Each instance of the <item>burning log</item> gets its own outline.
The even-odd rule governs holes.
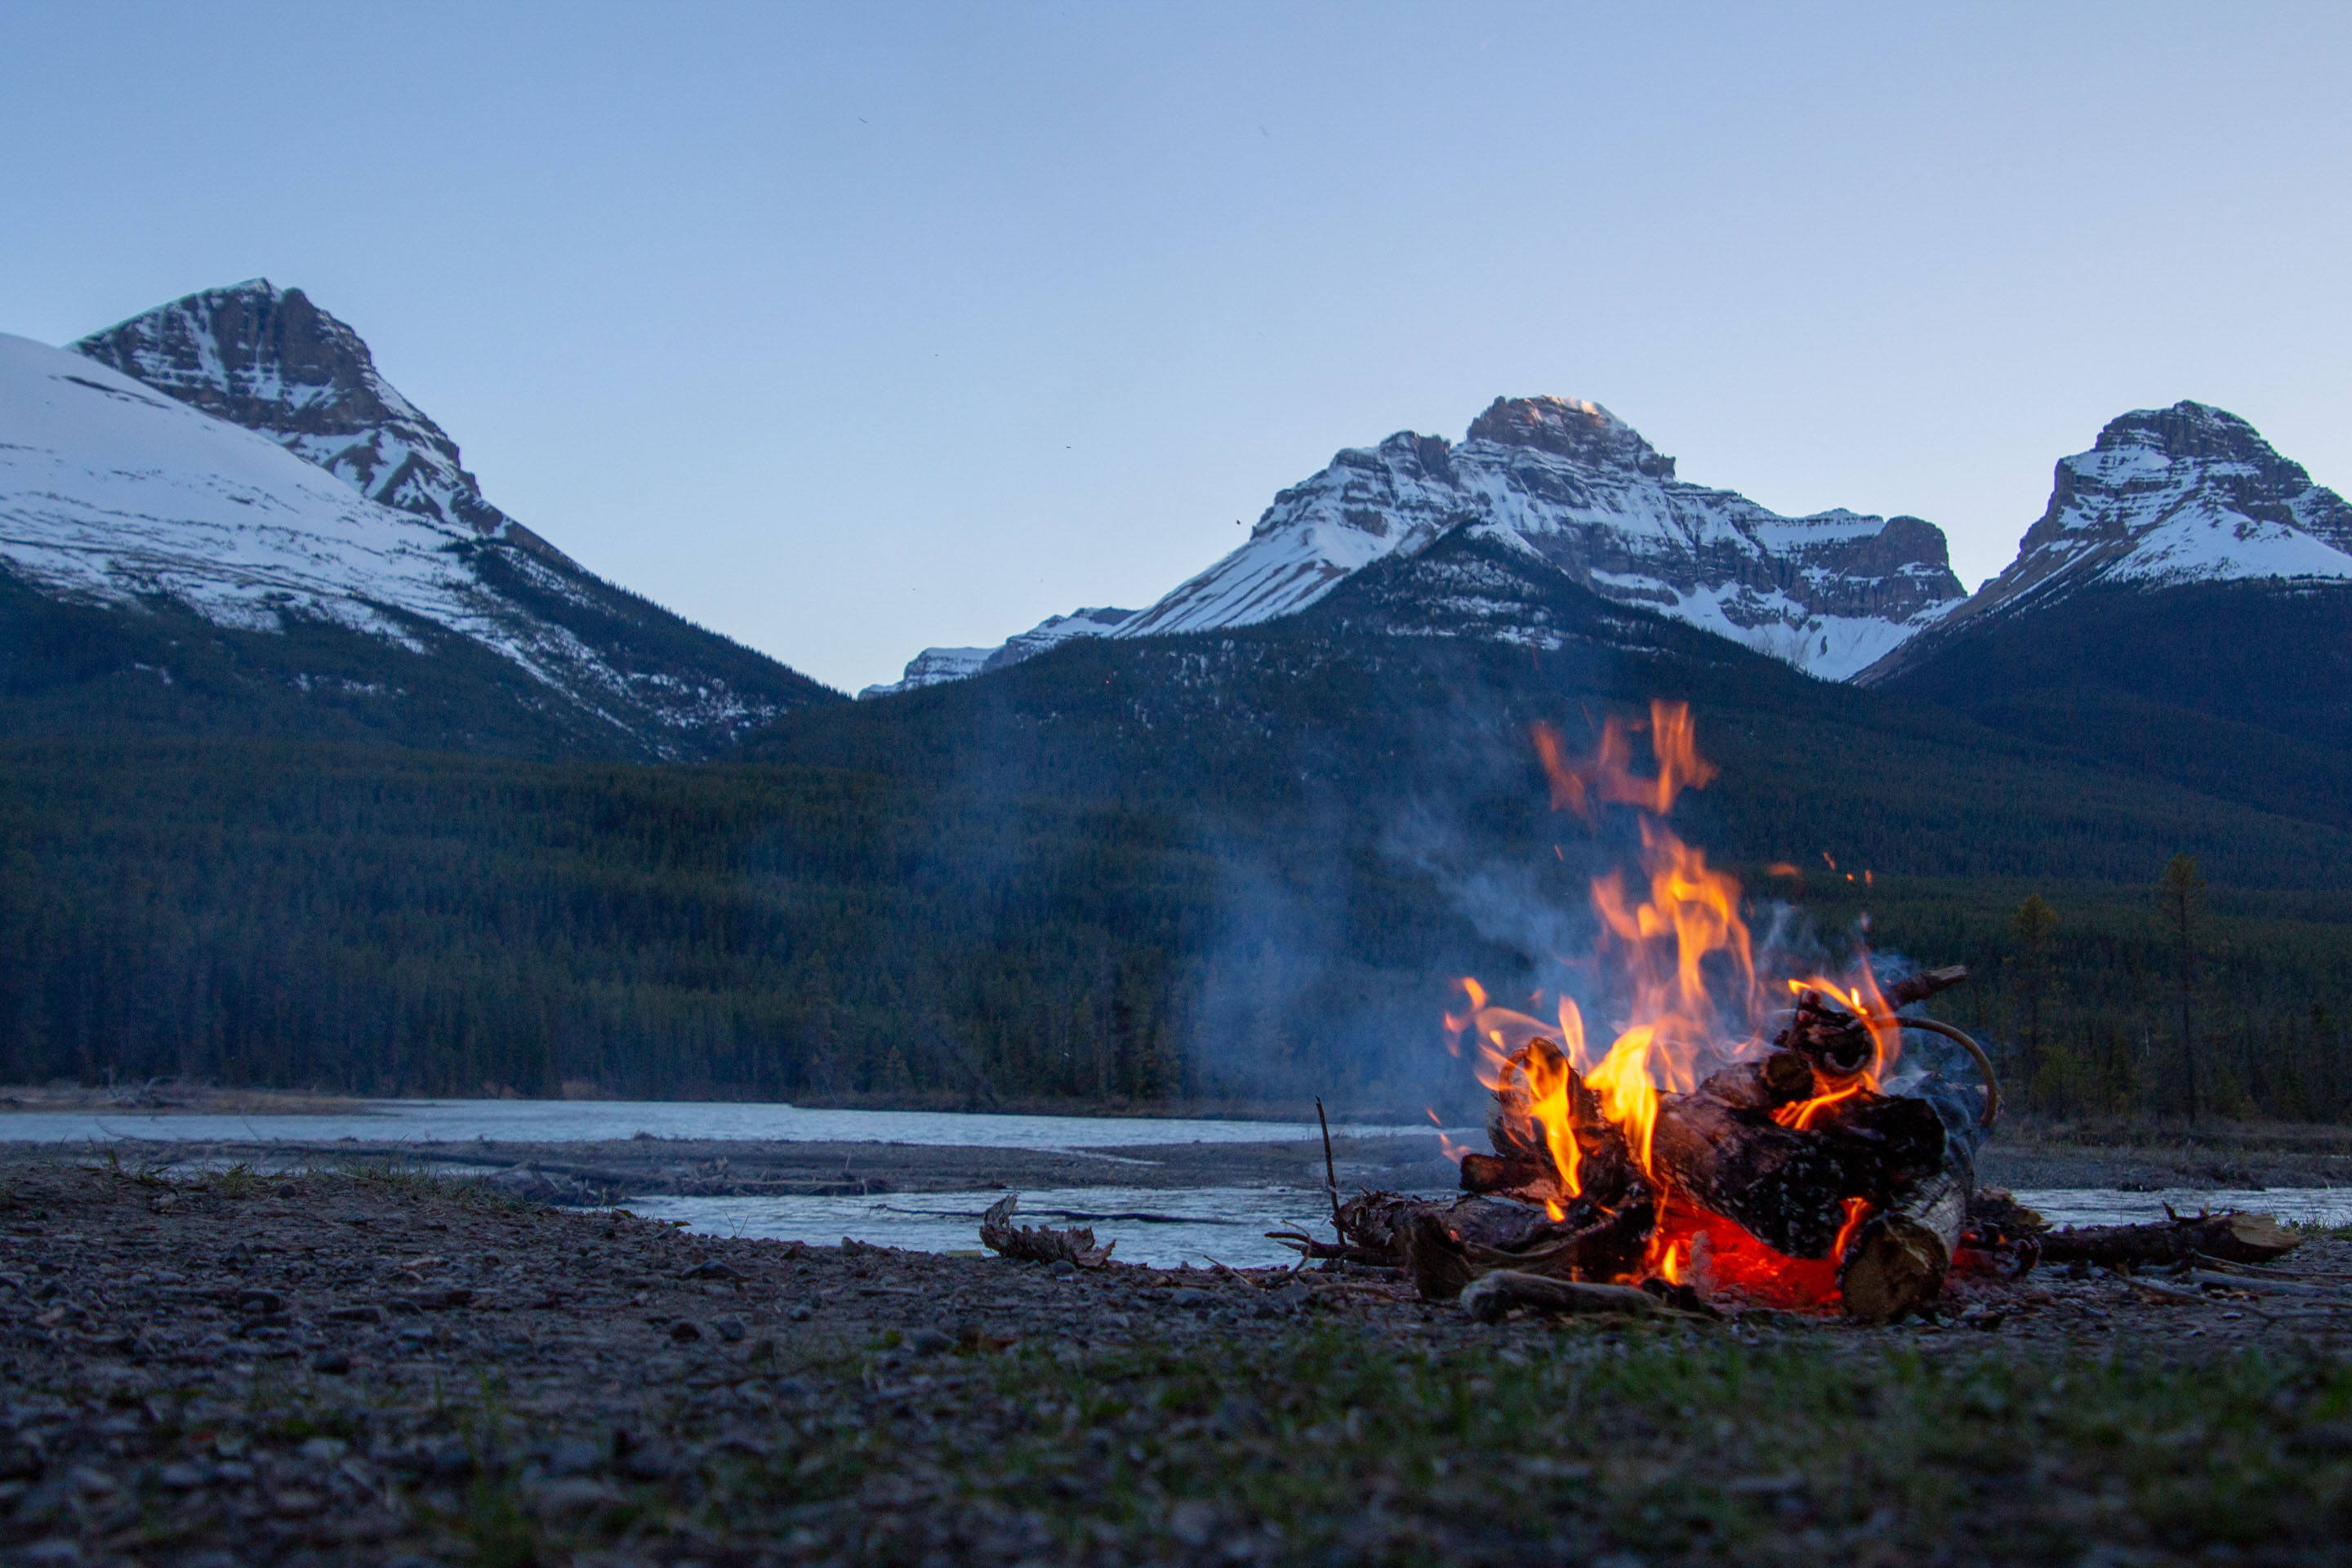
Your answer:
[[[2298,1247],[2303,1239],[2282,1228],[2272,1215],[2233,1211],[2186,1218],[2176,1215],[2154,1224],[2047,1231],[2040,1236],[2042,1259],[2048,1263],[2086,1263],[2116,1269],[2187,1262],[2200,1255],[2236,1263],[2257,1264],[2272,1261]]]
[[[1507,1196],[1530,1204],[1558,1208],[1580,1196],[1599,1207],[1618,1208],[1639,1181],[1639,1171],[1622,1131],[1605,1115],[1600,1101],[1557,1043],[1538,1036],[1503,1061],[1488,1120],[1488,1132],[1496,1155],[1465,1154],[1460,1164],[1459,1183],[1465,1192]],[[1548,1117],[1566,1134],[1574,1182],[1563,1172]],[[1543,1104],[1538,1105],[1537,1085],[1544,1086]]]
[[[1051,1263],[1066,1261],[1078,1267],[1097,1268],[1108,1263],[1117,1241],[1097,1247],[1091,1226],[1059,1229],[1015,1226],[1011,1218],[1017,1206],[1017,1194],[1008,1194],[985,1211],[979,1229],[982,1245],[1003,1256],[1023,1261]]]
[[[1885,1208],[1907,1184],[1936,1174],[1944,1164],[1946,1141],[1941,1121],[1924,1100],[1879,1095],[1857,1086],[1785,1124],[1772,1113],[1800,1101],[1785,1098],[1797,1079],[1792,1067],[1769,1059],[1717,1073],[1688,1095],[1661,1095],[1652,1135],[1651,1171],[1700,1208],[1729,1217],[1775,1250],[1794,1258],[1829,1258],[1849,1219],[1849,1199]]]
[[[1484,1274],[1461,1292],[1461,1305],[1481,1322],[1497,1322],[1514,1308],[1526,1307],[1547,1312],[1572,1314],[1615,1313],[1636,1316],[1656,1315],[1664,1310],[1657,1300],[1641,1288],[1563,1279],[1509,1269],[1497,1269]]]

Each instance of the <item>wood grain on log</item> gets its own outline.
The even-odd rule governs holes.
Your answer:
[[[1840,1270],[1842,1302],[1846,1314],[1868,1321],[1890,1321],[1931,1306],[1939,1295],[1967,1217],[1971,1179],[1966,1162],[1956,1160],[1947,1168],[1899,1190],[1883,1211],[1867,1221],[1848,1245]]]

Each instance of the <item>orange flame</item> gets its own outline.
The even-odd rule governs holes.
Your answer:
[[[1601,955],[1611,960],[1614,1037],[1596,1056],[1576,1002],[1560,995],[1557,1024],[1494,1005],[1475,979],[1458,981],[1469,1006],[1444,1018],[1456,1056],[1464,1035],[1476,1040],[1479,1081],[1523,1103],[1567,1194],[1579,1195],[1582,1156],[1571,1117],[1577,1074],[1654,1183],[1654,1138],[1662,1094],[1693,1092],[1702,1072],[1759,1050],[1767,992],[1759,980],[1750,933],[1740,913],[1741,886],[1663,823],[1682,790],[1705,786],[1719,771],[1698,753],[1686,704],[1654,701],[1646,726],[1607,719],[1593,758],[1572,761],[1558,731],[1538,724],[1532,738],[1550,784],[1552,808],[1593,817],[1604,803],[1640,808],[1642,889],[1616,871],[1591,882],[1591,906],[1600,921]],[[1666,1191],[1643,1267],[1675,1284],[1705,1275],[1773,1304],[1820,1305],[1835,1297],[1837,1261],[1869,1214],[1867,1203],[1850,1199],[1836,1247],[1828,1259],[1796,1259],[1777,1253],[1728,1218],[1699,1210]],[[1897,1051],[1898,1030],[1864,961],[1850,984],[1817,977],[1786,982],[1792,996],[1811,990],[1857,1016],[1870,1031],[1874,1050],[1863,1071],[1773,1115],[1781,1125],[1804,1130],[1833,1105],[1877,1087]],[[1646,729],[1657,770],[1651,777],[1633,773],[1631,734]],[[1769,875],[1801,878],[1798,867],[1781,861],[1768,868]]]
[[[1718,774],[1717,768],[1696,753],[1695,724],[1686,703],[1653,700],[1648,729],[1659,773],[1647,779],[1632,773],[1629,727],[1616,715],[1606,717],[1597,755],[1586,763],[1570,762],[1562,737],[1548,724],[1533,725],[1533,740],[1551,785],[1551,807],[1591,817],[1598,803],[1632,805],[1660,817],[1668,814],[1682,788],[1703,787]]]

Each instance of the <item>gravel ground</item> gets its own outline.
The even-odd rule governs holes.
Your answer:
[[[996,1259],[695,1237],[627,1215],[556,1210],[392,1171],[172,1180],[126,1169],[22,1161],[0,1167],[0,1555],[22,1564],[454,1563],[1545,1562],[2342,1562],[2352,1510],[2352,1379],[2326,1283],[2268,1297],[2101,1277],[1959,1281],[1940,1323],[1869,1329],[1760,1312],[1719,1322],[1520,1319],[1488,1327],[1374,1279],[1112,1268],[1064,1273]],[[2352,1243],[2320,1237],[2294,1256],[2305,1274],[2352,1279]]]

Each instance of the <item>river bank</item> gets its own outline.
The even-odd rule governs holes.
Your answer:
[[[2334,1500],[2352,1478],[2341,1413],[2352,1394],[2336,1319],[2149,1297],[2114,1279],[1965,1285],[1941,1324],[1876,1328],[1761,1313],[1715,1322],[1521,1319],[1490,1326],[1372,1279],[1123,1268],[1063,1272],[987,1258],[695,1237],[643,1218],[547,1208],[402,1172],[170,1179],[124,1169],[19,1160],[0,1171],[0,1549],[26,1565],[352,1563],[1051,1563],[1528,1562],[1634,1552],[1646,1563],[2063,1561],[2105,1546],[2139,1562],[2304,1561],[2335,1537]],[[2352,1246],[2320,1238],[2306,1264],[2352,1268]]]

